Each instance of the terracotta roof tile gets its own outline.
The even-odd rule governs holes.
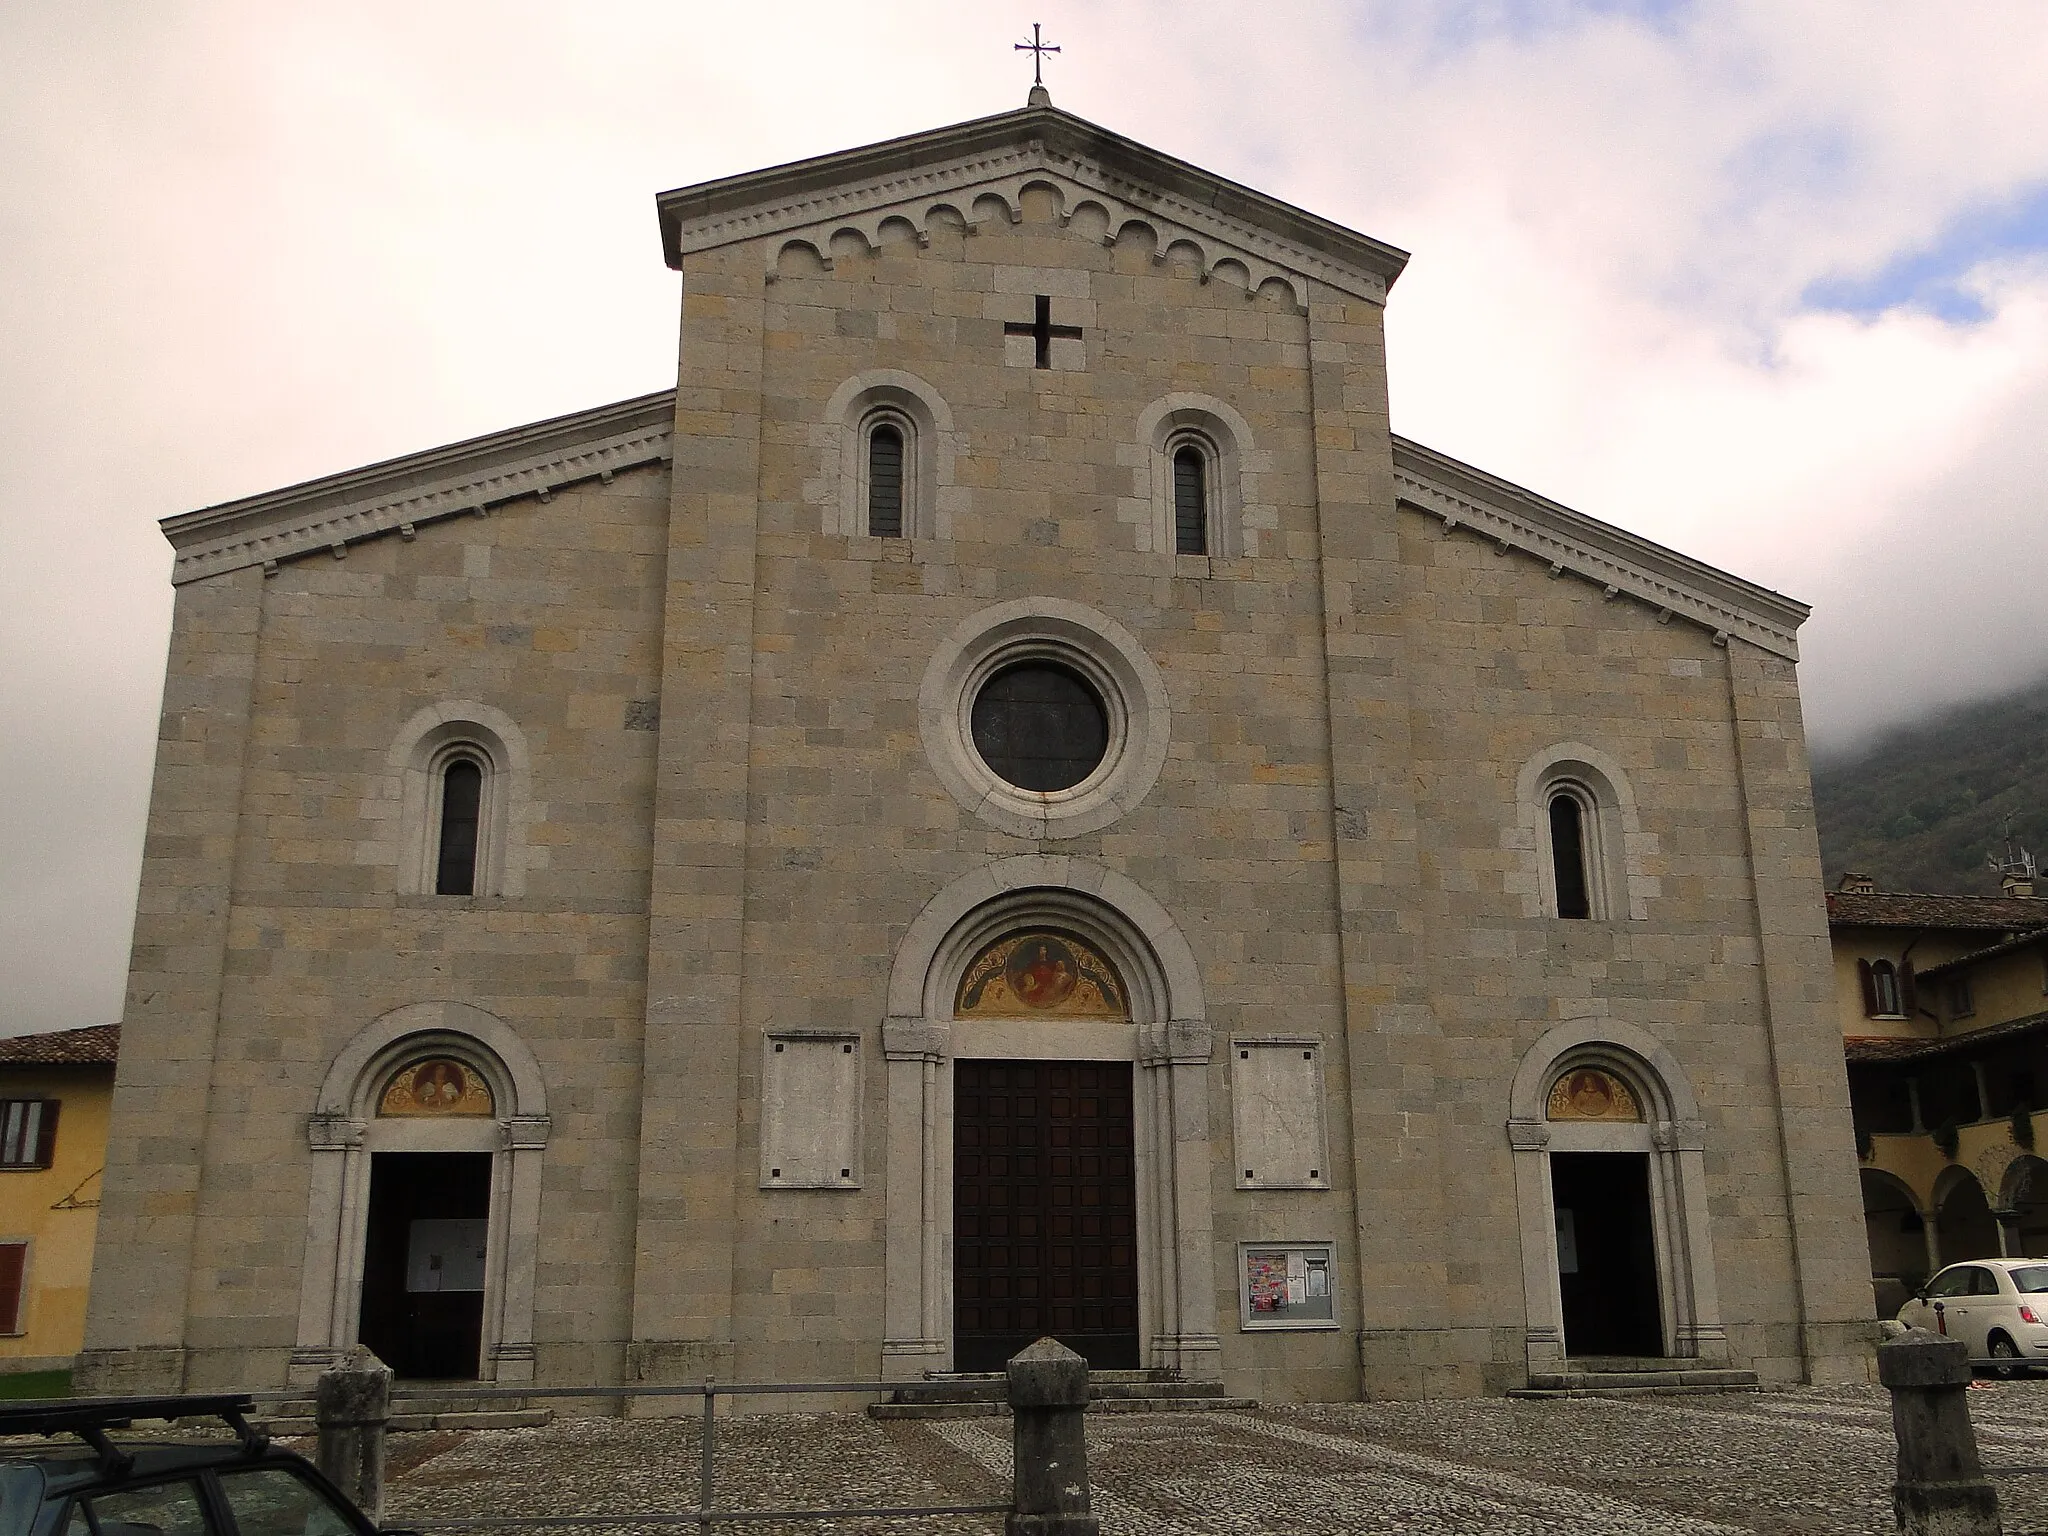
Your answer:
[[[121,1027],[116,1024],[26,1035],[0,1040],[0,1065],[84,1065],[113,1064],[117,1059]]]
[[[1851,1063],[1880,1063],[1906,1061],[1963,1053],[1977,1047],[1989,1046],[2048,1028],[2048,1012],[2041,1012],[1968,1033],[1934,1038],[1861,1037],[1849,1036],[1844,1039],[1845,1057]]]
[[[1860,893],[1836,891],[1825,893],[1829,917],[1832,926],[1881,926],[1968,929],[2009,933],[2048,926],[2048,897],[1951,895],[1912,893]]]

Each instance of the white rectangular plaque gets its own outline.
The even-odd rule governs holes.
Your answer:
[[[1313,1037],[1235,1038],[1231,1044],[1231,1075],[1236,1186],[1245,1189],[1328,1189],[1329,1177],[1324,1121],[1320,1039]]]
[[[763,1046],[760,1186],[765,1189],[857,1189],[861,1181],[861,1038],[851,1033],[791,1032],[768,1035]]]

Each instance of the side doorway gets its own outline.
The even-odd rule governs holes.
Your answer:
[[[471,1380],[480,1377],[493,1157],[488,1153],[384,1152],[373,1154],[365,1245],[359,1338],[402,1379]]]
[[[1624,1152],[1553,1153],[1551,1167],[1565,1351],[1568,1357],[1658,1357],[1664,1352],[1647,1154]]]

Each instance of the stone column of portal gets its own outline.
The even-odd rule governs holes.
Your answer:
[[[1812,1382],[1867,1381],[1875,1318],[1845,1065],[1836,1015],[1821,865],[1794,664],[1730,636],[1726,643],[1738,767],[1761,959],[1764,1020],[1774,1081],[1796,1295],[1787,1299],[1798,1325],[1806,1378]]]
[[[253,567],[182,585],[177,594],[123,1023],[123,1047],[116,1074],[83,1350],[76,1367],[76,1390],[94,1395],[175,1392],[184,1386],[185,1341],[204,1145],[232,895],[232,880],[262,609],[263,573]]]
[[[742,995],[764,301],[759,251],[742,245],[685,258],[665,601],[650,897],[630,1377],[664,1384],[733,1375],[733,1277],[740,1112],[738,1101]]]
[[[1410,725],[1404,567],[1400,558],[1380,305],[1318,286],[1312,289],[1308,326],[1336,873],[1354,1185],[1361,1386],[1369,1396],[1461,1395],[1482,1390],[1478,1369],[1460,1370],[1449,1330],[1449,1275],[1438,1127],[1439,1034],[1427,972]],[[1482,1351],[1491,1345],[1484,1328],[1474,1334]]]
[[[882,1026],[887,1088],[883,1380],[914,1380],[945,1365],[946,1343],[941,1289],[936,1140],[941,1128],[937,1078],[946,1050],[946,1029],[920,1018],[891,1018]]]

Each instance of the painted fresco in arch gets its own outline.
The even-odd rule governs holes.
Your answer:
[[[1120,978],[1105,956],[1073,935],[1047,930],[1034,930],[1004,938],[988,946],[965,971],[956,996],[954,1015],[965,1018],[1073,1017],[1124,1020],[1130,1016],[1127,997]]]
[[[1596,1068],[1578,1067],[1562,1073],[1551,1087],[1545,1114],[1549,1120],[1642,1122],[1643,1114],[1630,1087],[1620,1077]]]
[[[472,1067],[447,1057],[430,1057],[400,1068],[387,1082],[378,1104],[379,1116],[491,1116],[495,1111],[490,1087]]]

